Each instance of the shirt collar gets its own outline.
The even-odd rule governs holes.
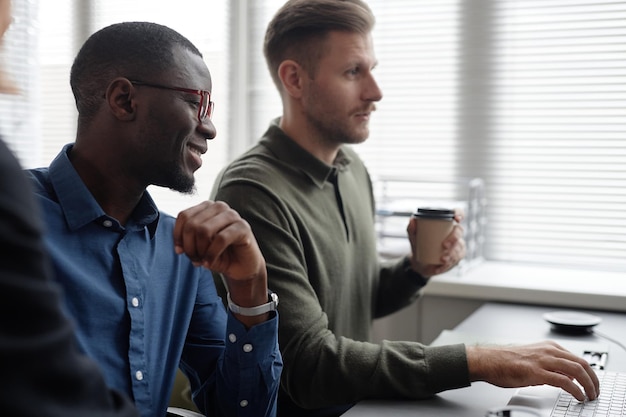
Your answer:
[[[284,132],[279,126],[280,118],[273,120],[263,137],[260,143],[268,148],[278,159],[300,171],[310,178],[318,187],[322,188],[325,182],[336,176],[338,172],[346,171],[349,167],[351,160],[344,151],[340,148],[336,158],[331,167],[304,149],[288,136]]]
[[[49,168],[50,178],[64,216],[69,228],[75,230],[80,228],[91,222],[104,218],[108,218],[115,221],[106,214],[99,205],[74,168],[70,161],[68,156],[73,144],[64,145],[62,150],[52,162]],[[151,238],[153,237],[158,223],[159,213],[156,205],[146,190],[131,216],[131,221],[128,225],[136,224],[139,228],[147,227]]]

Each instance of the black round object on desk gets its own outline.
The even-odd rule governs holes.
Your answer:
[[[543,318],[550,323],[553,331],[561,333],[574,334],[587,334],[593,331],[593,327],[599,324],[602,320],[601,318],[595,315],[587,313],[574,311],[552,311],[554,312],[544,313]]]

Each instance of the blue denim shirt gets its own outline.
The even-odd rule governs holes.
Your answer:
[[[226,310],[216,291],[210,271],[193,265],[185,255],[176,255],[173,244],[174,218],[158,211],[149,194],[145,193],[125,227],[104,213],[74,169],[68,157],[72,144],[66,145],[49,167],[29,170],[44,216],[47,229],[45,240],[53,261],[57,280],[64,289],[67,314],[75,321],[79,347],[101,365],[107,384],[132,396],[143,417],[165,415],[177,367],[181,368],[190,379],[195,402],[208,416],[274,416],[276,411],[276,398],[282,365],[277,339],[278,315],[248,330]]]

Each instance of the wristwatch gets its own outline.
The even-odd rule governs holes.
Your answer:
[[[229,309],[235,314],[239,314],[243,316],[255,316],[263,314],[272,311],[276,311],[279,301],[277,294],[268,289],[268,303],[253,307],[242,307],[234,303],[231,298],[229,293],[227,293],[227,300]]]

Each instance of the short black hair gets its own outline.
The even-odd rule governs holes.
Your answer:
[[[177,47],[182,47],[201,57],[200,51],[185,37],[171,28],[151,22],[123,22],[108,26],[92,34],[82,46],[73,63],[70,75],[70,85],[75,99],[80,121],[87,121],[94,115],[102,103],[105,91],[109,83],[117,77],[127,77],[131,79],[149,80],[174,65],[173,50]]]

